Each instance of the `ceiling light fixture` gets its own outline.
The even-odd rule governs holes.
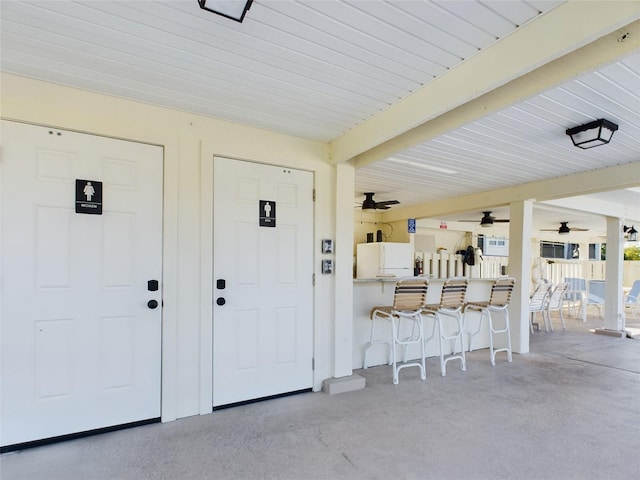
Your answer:
[[[577,147],[584,149],[586,149],[609,143],[615,131],[618,130],[618,125],[605,119],[600,119],[595,121],[582,125],[571,128],[566,130],[566,134],[571,137],[573,144]]]
[[[630,242],[634,242],[638,241],[638,231],[632,225],[631,227],[623,226],[623,231],[627,236],[627,240]]]
[[[252,5],[253,0],[198,0],[201,9],[214,13],[238,22],[242,23],[245,15]]]

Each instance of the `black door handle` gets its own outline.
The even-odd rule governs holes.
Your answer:
[[[226,301],[224,297],[218,297],[216,300],[217,305],[221,306],[225,305]]]
[[[149,300],[147,304],[148,308],[153,309],[157,308],[158,306],[158,302],[155,300]]]

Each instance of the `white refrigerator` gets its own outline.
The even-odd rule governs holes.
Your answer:
[[[357,279],[384,277],[401,277],[413,275],[413,245],[408,243],[378,242],[374,243],[357,244],[356,262],[357,270],[356,275]]]

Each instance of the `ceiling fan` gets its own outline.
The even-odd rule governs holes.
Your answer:
[[[376,202],[372,197],[376,194],[372,192],[364,192],[365,198],[362,204],[362,210],[373,209],[377,209],[384,210],[389,209],[391,204],[392,205],[401,203],[397,200],[391,200]]]
[[[555,231],[559,234],[568,234],[572,231],[589,231],[589,229],[574,227],[569,228],[568,223],[570,222],[566,221],[568,222],[560,222],[560,226],[557,230],[555,229],[539,229],[542,231]]]
[[[496,223],[505,223],[509,222],[509,219],[498,219],[491,215],[491,211],[483,211],[483,216],[480,221],[480,227],[489,227]],[[477,220],[458,220],[461,222],[477,222]]]

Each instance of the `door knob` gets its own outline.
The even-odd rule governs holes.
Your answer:
[[[217,305],[221,306],[225,305],[226,301],[225,298],[221,297],[218,297],[216,300]]]
[[[153,309],[157,308],[158,306],[158,302],[155,300],[149,300],[147,304],[148,308]]]

